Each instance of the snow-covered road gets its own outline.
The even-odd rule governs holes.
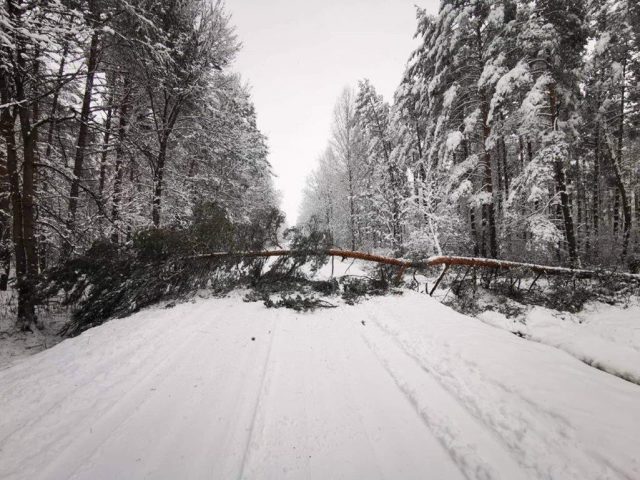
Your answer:
[[[428,297],[408,292],[401,296],[376,298],[361,304],[303,314],[241,301],[239,297],[203,300],[166,309],[147,310],[126,319],[112,321],[0,371],[0,479],[220,479],[243,478],[268,479],[559,479],[640,479],[640,387],[593,368],[552,347],[528,341],[455,312]]]

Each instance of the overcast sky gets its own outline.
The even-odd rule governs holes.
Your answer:
[[[349,85],[355,86],[359,79],[369,78],[380,93],[390,100],[403,72],[405,64],[415,46],[416,4],[435,14],[439,0],[227,0],[226,5],[243,46],[234,67],[251,86],[260,128],[268,137],[270,160],[276,175],[276,186],[283,196],[282,206],[291,225],[295,222],[306,175],[314,168],[317,158],[326,147],[329,136],[333,107],[343,88]]]

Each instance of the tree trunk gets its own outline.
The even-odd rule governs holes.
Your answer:
[[[11,239],[11,191],[8,168],[6,159],[0,158],[0,291],[6,291],[8,288],[8,279],[10,274],[11,258],[10,237]],[[9,154],[10,146],[10,142],[6,142],[8,134],[5,130],[3,117],[1,121],[3,126],[0,129],[2,132],[2,137],[5,141],[7,157]],[[13,146],[11,154],[15,157],[15,146]],[[12,128],[11,124],[7,123],[7,127]]]
[[[66,62],[66,57],[68,53],[68,43],[65,42],[62,52],[57,74],[56,88],[53,93],[51,110],[50,115],[50,119],[47,137],[45,153],[45,159],[49,160],[52,148],[53,136],[57,123],[55,116],[56,116],[59,105],[59,97],[62,86],[62,79]]]
[[[188,257],[184,259],[200,261],[207,259],[236,258],[263,258],[279,256],[322,255],[356,259],[400,267],[404,269],[410,268],[421,269],[438,266],[464,266],[478,268],[488,268],[495,271],[516,269],[521,270],[529,270],[535,273],[540,273],[550,275],[568,275],[574,278],[600,278],[608,281],[613,278],[635,283],[640,283],[640,275],[613,271],[605,272],[601,271],[570,268],[558,266],[544,265],[485,258],[441,255],[432,256],[424,260],[413,261],[362,252],[330,248],[332,249],[308,250],[275,250],[231,252],[215,252]]]
[[[612,156],[613,167],[615,175],[616,183],[619,193],[622,206],[624,222],[623,227],[622,262],[624,262],[627,255],[631,229],[632,224],[631,207],[622,175],[622,156],[624,141],[625,100],[625,95],[626,61],[624,61],[622,66],[623,70],[622,76],[621,97],[619,108],[619,122],[617,134],[617,145],[615,158]]]
[[[104,189],[106,177],[107,164],[109,145],[111,134],[111,126],[113,109],[112,105],[115,97],[115,84],[112,85],[108,100],[108,105],[104,127],[104,131],[103,144],[100,161],[99,182],[99,195],[100,201],[104,203]]]
[[[154,191],[152,209],[152,218],[153,224],[157,229],[160,225],[161,219],[161,207],[163,184],[164,171],[166,159],[167,141],[164,137],[160,142],[156,167],[154,173]]]
[[[37,252],[34,228],[34,196],[35,188],[34,184],[35,170],[35,141],[36,129],[32,129],[30,106],[25,89],[25,78],[27,78],[27,67],[26,63],[27,55],[23,42],[23,38],[16,38],[15,66],[13,76],[13,82],[15,90],[15,98],[18,103],[17,112],[20,122],[20,130],[23,144],[22,149],[23,154],[22,169],[22,192],[20,196],[20,207],[21,224],[14,216],[14,236],[17,232],[18,241],[16,247],[16,264],[18,264],[18,255],[23,256],[24,262],[18,285],[19,294],[17,326],[23,330],[32,330],[36,321],[34,297],[34,285],[38,270]],[[9,12],[14,17],[16,25],[20,25],[22,12],[13,2],[8,2]],[[9,167],[12,182],[18,183],[13,187],[20,191],[18,166],[14,164]],[[9,148],[15,149],[15,138],[10,134],[7,138]],[[14,143],[10,148],[9,143]]]
[[[59,105],[59,98],[63,83],[64,68],[65,68],[69,45],[65,41],[62,51],[57,73],[56,86],[52,97],[49,125],[46,139],[44,161],[49,162],[51,158],[53,138],[57,125],[56,117]],[[47,265],[47,244],[43,235],[41,233],[38,237],[38,258],[40,271],[45,270]],[[41,175],[39,181],[42,192],[48,192],[48,183]]]
[[[25,309],[24,305],[26,299],[25,294],[28,294],[28,289],[23,288],[26,280],[27,280],[26,257],[23,234],[22,201],[20,187],[20,175],[18,166],[17,151],[14,127],[15,116],[9,113],[9,108],[2,115],[2,134],[6,145],[7,161],[7,169],[10,191],[10,199],[12,214],[12,238],[15,261],[17,287],[18,293],[18,321],[20,322]]]
[[[504,186],[505,198],[508,196],[510,181],[508,169],[508,153],[506,143],[502,135],[500,138],[500,144],[502,145],[503,161],[502,165],[503,169]]]
[[[593,224],[593,230],[594,244],[597,248],[599,244],[598,240],[599,234],[600,206],[600,190],[599,186],[600,182],[600,127],[599,123],[596,123],[595,143],[594,152],[594,175],[592,188],[593,202],[592,210]]]
[[[483,182],[482,191],[488,194],[490,198],[487,203],[482,205],[482,219],[483,225],[488,232],[489,249],[488,253],[491,258],[497,258],[498,254],[495,215],[495,206],[493,196],[492,161],[491,155],[489,151],[486,147],[486,142],[492,130],[488,124],[488,103],[483,99],[482,102],[483,128],[483,140],[482,144],[483,154]],[[483,238],[485,232],[483,230]]]
[[[80,180],[83,173],[85,152],[88,141],[89,131],[89,120],[95,73],[98,64],[99,46],[99,32],[96,28],[92,34],[87,64],[87,73],[80,118],[80,122],[74,160],[73,177],[70,189],[67,226],[69,231],[70,238],[74,236],[75,225],[79,194]],[[63,251],[63,256],[68,257],[73,252],[73,245],[68,241]]]
[[[476,224],[475,207],[470,205],[470,215],[469,220],[470,224],[471,236],[473,240],[473,255],[475,256],[479,255],[480,250],[477,229]]]
[[[122,97],[119,108],[118,131],[115,159],[115,166],[112,205],[112,220],[114,224],[114,230],[111,236],[111,241],[117,244],[119,241],[118,229],[119,212],[122,193],[123,165],[124,148],[128,119],[129,104],[128,100],[129,96],[129,82],[126,75],[123,81]]]
[[[584,232],[583,209],[583,197],[584,183],[582,180],[581,158],[576,158],[575,168],[576,212],[576,242],[578,251],[582,252],[582,245],[584,237],[583,230]]]
[[[22,182],[21,204],[22,208],[22,241],[25,258],[25,272],[21,284],[20,291],[21,301],[19,301],[18,322],[19,328],[23,330],[31,330],[36,321],[34,298],[34,284],[38,273],[37,244],[35,233],[35,220],[34,201],[35,185],[34,181],[35,173],[35,149],[34,132],[31,127],[31,122],[28,104],[22,103],[18,110],[20,121],[23,145]],[[17,86],[18,98],[25,99],[22,90],[22,85]]]
[[[347,163],[348,173],[349,195],[350,226],[351,249],[355,251],[356,245],[355,219],[355,215],[354,194],[355,196],[353,181],[353,175],[351,161],[349,153],[348,156]]]
[[[574,225],[571,210],[564,167],[561,159],[556,158],[553,165],[556,188],[560,195],[561,209],[570,262],[573,267],[578,264],[577,251]],[[550,84],[549,88],[550,110],[551,128],[554,132],[557,128],[557,96],[555,84]]]
[[[620,222],[620,196],[618,191],[613,193],[614,198],[613,207],[613,211],[612,215],[613,219],[613,235],[617,242],[618,235],[620,228],[619,229]]]
[[[16,107],[4,107],[0,112],[0,132],[5,143],[6,151],[6,178],[9,188],[9,195],[8,199],[11,210],[11,217],[6,220],[6,229],[11,225],[11,238],[14,252],[19,306],[23,301],[24,297],[22,288],[26,273],[26,260],[22,230],[22,204],[20,188],[20,175],[18,167],[17,148],[15,134]],[[14,77],[5,69],[0,69],[0,104],[9,104],[14,99]],[[20,13],[15,11],[15,7],[12,2],[7,2],[7,12],[15,18]],[[6,56],[10,58],[13,52],[8,51]],[[19,313],[23,308],[19,307]],[[6,269],[4,273],[8,276]]]
[[[569,203],[569,197],[567,192],[565,172],[561,161],[557,160],[554,163],[554,170],[556,185],[559,192],[560,192],[561,208],[567,244],[570,263],[573,266],[577,264],[577,252],[574,225]]]

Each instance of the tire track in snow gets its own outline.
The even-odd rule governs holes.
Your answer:
[[[395,383],[401,393],[412,406],[421,420],[439,442],[465,477],[471,480],[494,480],[533,479],[512,456],[500,439],[474,416],[431,375],[422,368],[382,330],[378,329],[378,339],[366,333],[361,334],[363,340]],[[500,465],[499,470],[493,465]]]
[[[96,422],[94,417],[87,418],[88,422],[91,426],[88,435],[86,426],[82,428],[77,427],[73,430],[85,431],[79,435],[74,435],[74,441],[67,445],[64,449],[48,467],[46,471],[39,474],[37,478],[45,478],[55,479],[67,476],[73,478],[77,472],[89,465],[103,444],[109,440],[113,434],[143,407],[152,398],[148,393],[150,388],[167,382],[169,378],[165,373],[183,357],[184,351],[193,350],[193,340],[197,335],[196,325],[191,325],[177,345],[173,341],[170,355],[164,354],[158,362],[152,367],[136,378],[134,386],[123,396],[100,413],[100,418]],[[68,470],[68,463],[76,463],[76,469]],[[160,356],[156,349],[156,354],[149,357],[156,359]],[[209,320],[199,319],[198,325]],[[82,458],[78,458],[78,452],[83,452]],[[200,314],[204,306],[198,310]]]
[[[4,434],[0,441],[0,445],[9,440],[15,434],[36,424],[46,417],[51,415],[62,405],[69,402],[69,398],[84,390],[87,386],[96,383],[96,370],[104,376],[105,372],[111,370],[113,360],[129,356],[135,352],[139,352],[143,344],[156,345],[161,340],[167,340],[169,344],[176,338],[174,329],[167,330],[156,328],[157,335],[151,336],[142,335],[135,342],[127,341],[120,343],[118,337],[112,340],[112,345],[98,345],[97,352],[92,352],[88,357],[100,355],[100,362],[91,364],[91,370],[84,373],[83,382],[76,383],[65,395],[50,401],[45,407],[38,404],[32,405],[33,409],[39,411],[38,415],[21,418],[20,414],[8,416],[16,425],[14,429]],[[8,399],[20,396],[24,389],[32,389],[34,385],[39,383],[32,380],[41,373],[45,373],[48,366],[46,361],[49,356],[53,356],[53,349],[43,351],[39,359],[44,371],[31,372],[26,361],[34,361],[35,356],[6,372],[6,376],[0,372],[0,382],[16,385],[13,389],[2,392],[2,396]],[[79,336],[58,344],[54,349],[69,348],[79,343],[88,343],[89,339],[97,333],[93,329]],[[114,327],[116,321],[96,328],[115,328],[126,337],[130,337],[135,334],[123,324],[119,324]],[[72,362],[59,371],[63,377],[72,376],[77,379],[77,363]],[[165,320],[165,322],[174,322],[179,314],[177,311],[173,316]],[[153,348],[147,346],[148,357],[155,355]],[[154,311],[144,311],[144,317],[150,316]],[[102,351],[105,347],[109,348],[106,355]],[[18,381],[12,381],[12,377],[19,377]],[[47,397],[43,394],[42,399],[46,401]],[[30,374],[21,376],[24,371]],[[0,428],[5,427],[0,424]]]
[[[154,385],[154,393],[147,396],[123,422],[112,431],[90,459],[95,461],[83,466],[78,472],[78,478],[95,478],[96,472],[108,472],[113,464],[121,464],[120,471],[128,471],[131,478],[151,477],[174,478],[209,478],[211,469],[217,463],[211,459],[211,451],[219,450],[228,436],[228,422],[218,423],[207,414],[220,413],[220,401],[231,399],[224,410],[233,423],[234,431],[242,431],[245,418],[242,411],[232,406],[241,404],[238,400],[250,394],[246,389],[256,383],[250,373],[263,363],[257,360],[264,358],[248,340],[244,328],[249,322],[245,319],[227,315],[228,307],[214,319],[204,318],[193,324],[194,336],[177,360]],[[231,365],[215,362],[219,355],[235,360]],[[237,457],[233,450],[218,457],[233,461]],[[228,470],[215,478],[229,478]],[[225,390],[225,395],[220,394],[221,385]],[[209,331],[205,328],[213,320]]]
[[[100,371],[108,382],[101,387],[101,392],[110,393],[113,388],[117,394],[123,384],[128,392],[123,396],[118,396],[111,404],[109,396],[96,395],[95,385],[92,385],[91,378],[95,379],[88,370],[86,376],[88,381],[79,385],[69,394],[59,399],[49,409],[23,425],[16,434],[7,440],[3,445],[16,446],[22,444],[31,444],[29,437],[36,429],[40,432],[59,429],[61,419],[68,419],[69,426],[64,437],[51,437],[40,450],[31,452],[28,458],[14,470],[13,474],[20,474],[21,478],[34,478],[35,473],[27,475],[27,469],[32,463],[28,460],[42,455],[52,458],[51,465],[60,463],[63,457],[77,457],[71,450],[76,449],[82,452],[86,449],[88,443],[81,439],[86,437],[95,442],[97,438],[93,433],[94,424],[104,424],[106,418],[118,411],[123,403],[141,389],[151,375],[161,372],[167,363],[178,358],[181,351],[187,347],[195,332],[192,327],[195,322],[182,322],[177,318],[179,311],[170,316],[168,325],[174,327],[164,330],[165,322],[160,325],[153,325],[153,320],[142,322],[137,328],[154,326],[150,330],[160,334],[150,336],[142,335],[141,344],[147,344],[142,357],[135,347],[124,349],[129,354],[119,358],[120,362],[110,368],[99,363]],[[75,363],[65,370],[71,378],[75,378],[72,367]],[[200,314],[207,307],[204,302],[196,311]],[[12,454],[3,447],[2,453],[12,459]],[[139,366],[154,365],[151,369],[140,369]],[[155,342],[148,339],[162,339],[162,343]],[[130,361],[134,354],[138,355],[135,361]],[[129,330],[130,335],[135,335],[135,331]],[[72,415],[64,414],[68,409]]]
[[[345,369],[342,378],[344,382],[341,392],[345,397],[349,399],[349,403],[353,405],[359,405],[354,388],[357,379],[353,376],[354,369]],[[356,416],[359,424],[366,437],[368,447],[370,451],[374,453],[373,457],[377,464],[377,455],[375,455],[376,449],[372,440],[370,430],[360,408],[355,408]],[[365,341],[359,328],[359,324],[351,322],[342,322],[346,328],[354,339],[360,339],[365,348],[375,355],[371,350],[369,345]],[[377,465],[377,469],[382,473],[384,470],[381,465]],[[405,392],[401,392],[403,397]],[[457,469],[463,474],[465,473]]]
[[[506,415],[511,425],[501,425],[515,434],[516,441],[510,441],[504,437],[504,431],[499,431],[500,424],[496,424],[491,417],[487,418],[486,413],[481,411],[470,396],[461,394],[461,391],[446,383],[446,378],[451,378],[451,375],[444,375],[432,366],[431,368],[423,363],[422,358],[412,349],[407,348],[394,332],[381,325],[378,319],[374,317],[376,326],[385,335],[421,370],[432,378],[465,412],[476,420],[502,447],[513,458],[512,452],[520,454],[514,459],[522,469],[537,470],[535,478],[546,478],[551,474],[545,469],[541,471],[538,464],[525,461],[517,441],[522,439],[520,432],[514,432],[511,428],[515,418],[520,414],[515,411],[513,416]],[[582,478],[579,473],[570,466],[572,478],[578,479]],[[537,445],[545,444],[541,434]],[[534,435],[538,436],[538,432],[534,431]],[[532,425],[528,422],[526,426]],[[469,371],[475,370],[472,367]],[[552,476],[548,478],[556,478]]]
[[[252,408],[256,398],[269,342],[251,342],[251,335],[267,339],[268,318],[257,323],[251,312],[256,310],[248,305],[249,311],[243,309],[244,315],[239,315],[235,309],[225,309],[208,325],[193,323],[197,335],[175,365],[166,373],[142,408],[111,434],[94,456],[94,461],[78,472],[78,479],[116,478],[126,471],[129,478],[235,478],[240,467],[243,448],[249,429]]]
[[[530,471],[535,470],[535,478],[557,478],[582,480],[587,473],[599,472],[597,478],[607,479],[624,478],[609,462],[597,463],[586,448],[582,447],[573,427],[564,419],[531,401],[482,373],[475,364],[471,364],[452,351],[448,343],[436,345],[432,339],[422,340],[420,353],[416,349],[415,338],[408,338],[408,334],[380,319],[381,312],[370,312],[370,317],[383,334],[388,336],[421,370],[430,375],[475,418],[494,434],[506,448],[514,453],[520,466]],[[423,354],[428,347],[442,355],[439,359],[445,361],[445,367],[440,363],[429,361],[434,356]],[[464,375],[464,382],[455,375],[455,362],[464,363],[464,368],[458,367],[457,372]],[[539,430],[538,425],[554,425],[554,429]],[[524,402],[531,410],[522,409],[517,403]],[[394,312],[388,311],[384,315],[395,319]],[[485,400],[484,406],[477,402],[478,397]],[[491,391],[492,387],[500,391],[498,395]],[[540,422],[538,415],[549,421]],[[516,403],[508,401],[516,396]],[[558,457],[563,459],[562,463],[557,462]],[[486,402],[493,398],[494,403]],[[564,455],[557,455],[560,450]],[[555,436],[549,434],[554,431]]]
[[[64,342],[51,351],[51,362],[34,361],[24,370],[26,379],[8,383],[15,399],[0,391],[0,400],[7,398],[8,412],[28,421],[21,432],[0,447],[0,477],[33,479],[38,471],[68,479],[74,471],[77,478],[283,478],[435,478],[504,479],[543,478],[555,480],[637,478],[632,429],[623,429],[624,421],[634,422],[639,411],[618,397],[635,398],[626,382],[607,383],[601,374],[587,385],[613,388],[609,398],[620,414],[606,416],[605,406],[579,400],[589,394],[571,374],[593,375],[576,362],[563,363],[544,349],[529,346],[506,334],[475,327],[468,318],[452,317],[426,302],[421,314],[411,303],[387,298],[383,301],[302,315],[240,303],[239,299],[211,300],[174,313],[160,311],[93,330],[89,341]],[[97,417],[101,426],[98,437],[82,442]],[[556,363],[567,370],[547,381],[547,370]],[[58,402],[53,411],[37,420],[40,406]],[[572,404],[567,407],[561,379],[567,380]],[[498,368],[514,354],[523,359],[506,368]],[[265,338],[270,325],[277,325],[278,338]],[[60,451],[65,458],[59,466],[49,465]],[[50,387],[54,392],[41,402],[38,395]],[[535,389],[538,383],[546,390],[540,396]],[[520,367],[529,376],[518,377]],[[15,427],[15,418],[3,424]],[[595,428],[583,428],[594,420]],[[158,392],[144,391],[153,385]],[[166,357],[176,352],[174,362]]]
[[[358,327],[332,311],[298,314],[283,311],[272,353],[249,450],[242,478],[277,479],[382,478],[422,479],[426,478],[460,480],[464,478],[433,435],[421,423],[414,410],[359,335]]]
[[[269,381],[272,353],[278,330],[279,315],[277,313],[272,325],[270,340],[267,354],[263,365],[263,369],[251,417],[249,429],[244,448],[237,479],[244,479],[245,471],[251,452],[251,445],[254,434],[258,412],[261,406],[263,399],[267,396],[270,383]]]

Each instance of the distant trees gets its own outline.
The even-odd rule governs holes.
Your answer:
[[[527,2],[518,0],[446,0],[435,17],[418,10],[417,36],[422,42],[412,55],[391,107],[375,96],[372,85],[363,81],[356,96],[357,117],[367,146],[360,163],[368,168],[359,187],[360,207],[360,231],[386,232],[374,241],[374,237],[360,237],[359,246],[366,249],[387,248],[412,254],[448,253],[578,264],[629,265],[640,255],[637,223],[640,218],[640,66],[640,7],[637,2],[622,0],[572,0]],[[330,190],[331,179],[318,170],[315,182]],[[303,220],[314,215],[314,208],[304,210]],[[337,246],[347,246],[341,239],[336,239]]]
[[[277,210],[264,136],[258,131],[250,97],[238,76],[227,71],[239,45],[222,3],[205,0],[140,0],[133,2],[118,0],[83,0],[78,2],[5,0],[0,5],[0,286],[2,288],[13,264],[19,296],[19,327],[30,330],[36,322],[33,290],[36,277],[49,266],[85,250],[98,238],[109,238],[115,245],[128,242],[135,231],[142,228],[186,225],[200,202],[215,202],[234,222],[247,224]]]

